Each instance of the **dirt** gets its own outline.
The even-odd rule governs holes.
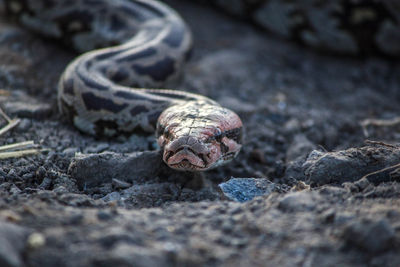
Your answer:
[[[181,173],[168,169],[162,162],[153,137],[135,136],[126,141],[97,139],[80,133],[58,114],[56,103],[56,82],[65,67],[76,55],[61,45],[26,30],[4,17],[0,17],[0,69],[1,107],[10,116],[22,119],[18,126],[0,137],[1,145],[32,140],[48,151],[34,156],[2,160],[0,170],[0,266],[259,266],[267,264],[273,266],[400,266],[400,202],[398,129],[400,90],[400,66],[397,62],[378,58],[361,59],[323,55],[278,38],[209,8],[186,1],[168,0],[169,4],[179,11],[191,27],[195,40],[194,54],[185,71],[185,77],[176,88],[206,95],[237,112],[243,120],[246,131],[244,149],[231,164],[201,174]],[[235,192],[238,184],[229,184],[229,178],[261,178],[265,190],[255,198],[241,203]],[[239,180],[240,188],[257,184],[254,179]]]

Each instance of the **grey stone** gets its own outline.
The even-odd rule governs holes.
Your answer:
[[[129,154],[120,154],[109,152],[87,155],[81,154],[76,156],[71,163],[68,171],[72,177],[76,179],[79,186],[84,189],[92,188],[104,183],[111,183],[113,178],[123,181],[135,183],[144,183],[150,178],[156,177],[165,167],[160,154],[158,151],[148,151],[144,152],[137,152]]]
[[[84,153],[100,153],[108,149],[109,147],[110,146],[106,143],[102,143],[98,144],[95,145],[91,146],[90,146],[85,149],[84,148]]]
[[[63,186],[58,186],[52,190],[54,191],[52,192],[59,193],[68,193],[68,190]]]
[[[32,123],[30,119],[21,119],[20,123],[18,124],[17,129],[20,131],[27,131],[32,125]]]
[[[38,188],[43,190],[48,189],[49,189],[52,183],[52,179],[51,179],[47,177],[45,177],[42,181],[38,187]]]
[[[355,184],[353,185],[357,186],[360,191],[362,191],[366,188],[371,184],[368,180],[367,178],[363,178],[359,180],[353,183]]]
[[[121,199],[121,197],[120,193],[116,192],[112,192],[108,194],[101,199],[105,202],[113,202],[117,201]]]
[[[63,153],[64,153],[68,156],[74,156],[75,154],[75,153],[79,152],[79,148],[75,147],[69,147],[65,149],[64,148]]]
[[[219,186],[226,197],[232,200],[240,202],[245,202],[250,200],[257,196],[268,195],[272,193],[275,188],[275,184],[265,178],[231,178],[230,180],[224,183],[219,184]]]
[[[309,211],[314,210],[321,198],[319,194],[315,192],[305,191],[301,191],[297,192],[292,192],[288,193],[281,198],[278,203],[278,208],[284,211],[291,212]]]
[[[21,191],[17,186],[13,184],[9,190],[10,193],[14,195],[17,194],[19,194]]]
[[[356,181],[365,175],[395,164],[400,163],[400,148],[385,146],[364,146],[366,147],[356,148],[334,152],[325,152],[313,151],[309,156],[307,160],[303,165],[305,174],[309,181],[318,185],[333,183],[341,184],[345,182],[351,182]],[[388,172],[383,172],[372,177],[370,181],[378,183],[391,180],[390,176]]]
[[[128,188],[133,185],[124,181],[122,181],[118,179],[113,178],[112,181],[112,186],[116,189],[124,189]]]

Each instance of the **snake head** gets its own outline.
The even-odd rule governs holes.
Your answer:
[[[224,164],[232,160],[240,151],[242,144],[242,123],[238,115],[232,111],[222,107],[213,105],[204,105],[200,107],[193,103],[189,103],[181,106],[173,106],[167,109],[161,114],[157,124],[157,140],[159,145],[163,150],[163,160],[171,168],[182,171],[203,171],[211,169]]]

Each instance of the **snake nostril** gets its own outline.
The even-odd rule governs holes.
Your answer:
[[[199,153],[198,156],[206,165],[207,163],[207,161],[205,155],[201,153]],[[207,156],[208,158],[208,155]]]
[[[165,154],[165,160],[168,161],[169,159],[174,153],[173,151],[166,151]]]

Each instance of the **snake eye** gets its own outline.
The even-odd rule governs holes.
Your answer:
[[[217,142],[221,142],[224,135],[223,135],[222,131],[218,128],[216,128],[216,132],[214,136],[214,137]]]
[[[164,128],[163,135],[164,137],[168,139],[170,136],[169,126],[167,126]]]

